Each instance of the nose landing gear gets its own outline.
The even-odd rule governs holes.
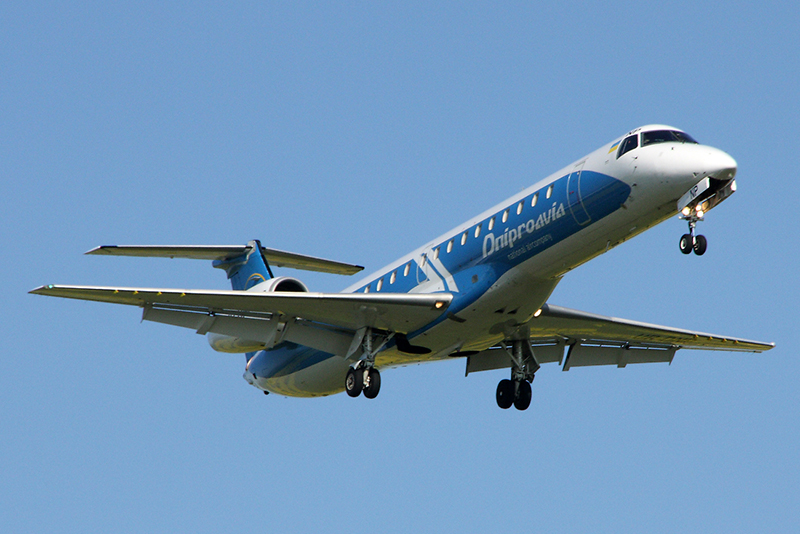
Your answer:
[[[695,229],[697,222],[703,220],[704,213],[700,204],[695,209],[685,208],[681,214],[681,218],[688,221],[689,229],[689,233],[682,235],[679,244],[680,249],[683,254],[688,254],[692,252],[699,256],[703,255],[707,249],[707,239],[702,235],[695,235]]]

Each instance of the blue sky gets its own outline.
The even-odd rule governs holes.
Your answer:
[[[800,522],[798,307],[797,141],[800,75],[795,33],[800,13],[791,3],[691,2],[644,5],[638,1],[611,4],[449,3],[139,3],[4,2],[0,10],[0,171],[4,349],[0,369],[0,529],[9,532],[211,532],[256,529],[272,532],[349,532],[362,523],[379,532],[525,530],[557,532],[794,532]],[[778,348],[761,355],[679,351],[673,364],[572,370],[545,365],[534,382],[532,407],[525,413],[497,409],[493,392],[504,371],[464,376],[463,360],[385,371],[380,398],[371,402],[342,395],[313,400],[264,396],[242,380],[244,357],[215,353],[192,331],[139,321],[137,308],[30,296],[26,291],[45,283],[227,288],[225,277],[204,261],[85,257],[81,253],[99,244],[239,244],[257,238],[270,247],[380,267],[634,127],[654,122],[671,124],[737,158],[739,191],[700,224],[710,246],[703,258],[680,255],[677,242],[686,225],[674,218],[567,275],[550,302],[602,314],[775,342]],[[340,291],[351,279],[285,270],[318,291]]]

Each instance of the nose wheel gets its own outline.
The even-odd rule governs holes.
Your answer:
[[[683,254],[690,254],[693,250],[696,255],[701,256],[707,251],[707,239],[702,235],[695,235],[695,231],[696,223],[703,218],[698,214],[703,212],[698,212],[689,216],[682,217],[688,219],[689,229],[689,233],[685,234],[680,238],[679,245],[680,249]]]
[[[707,239],[702,235],[694,236],[690,234],[684,234],[680,240],[679,246],[682,253],[689,254],[693,251],[699,256],[703,255],[707,249]]]

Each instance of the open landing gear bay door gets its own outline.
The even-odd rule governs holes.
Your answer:
[[[598,315],[552,305],[545,305],[538,316],[527,323],[530,333],[530,341],[536,360],[539,364],[557,362],[562,364],[565,371],[573,367],[604,365],[616,365],[620,367],[635,363],[671,362],[678,349],[716,350],[748,352],[761,352],[773,348],[775,343],[767,343],[674,328]],[[512,367],[512,361],[503,347],[494,347],[468,357],[466,373]]]

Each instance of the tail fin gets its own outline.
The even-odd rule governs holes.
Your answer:
[[[246,290],[273,277],[271,270],[262,252],[261,243],[257,240],[249,242],[243,254],[234,257],[213,261],[213,267],[225,270],[234,290]]]

